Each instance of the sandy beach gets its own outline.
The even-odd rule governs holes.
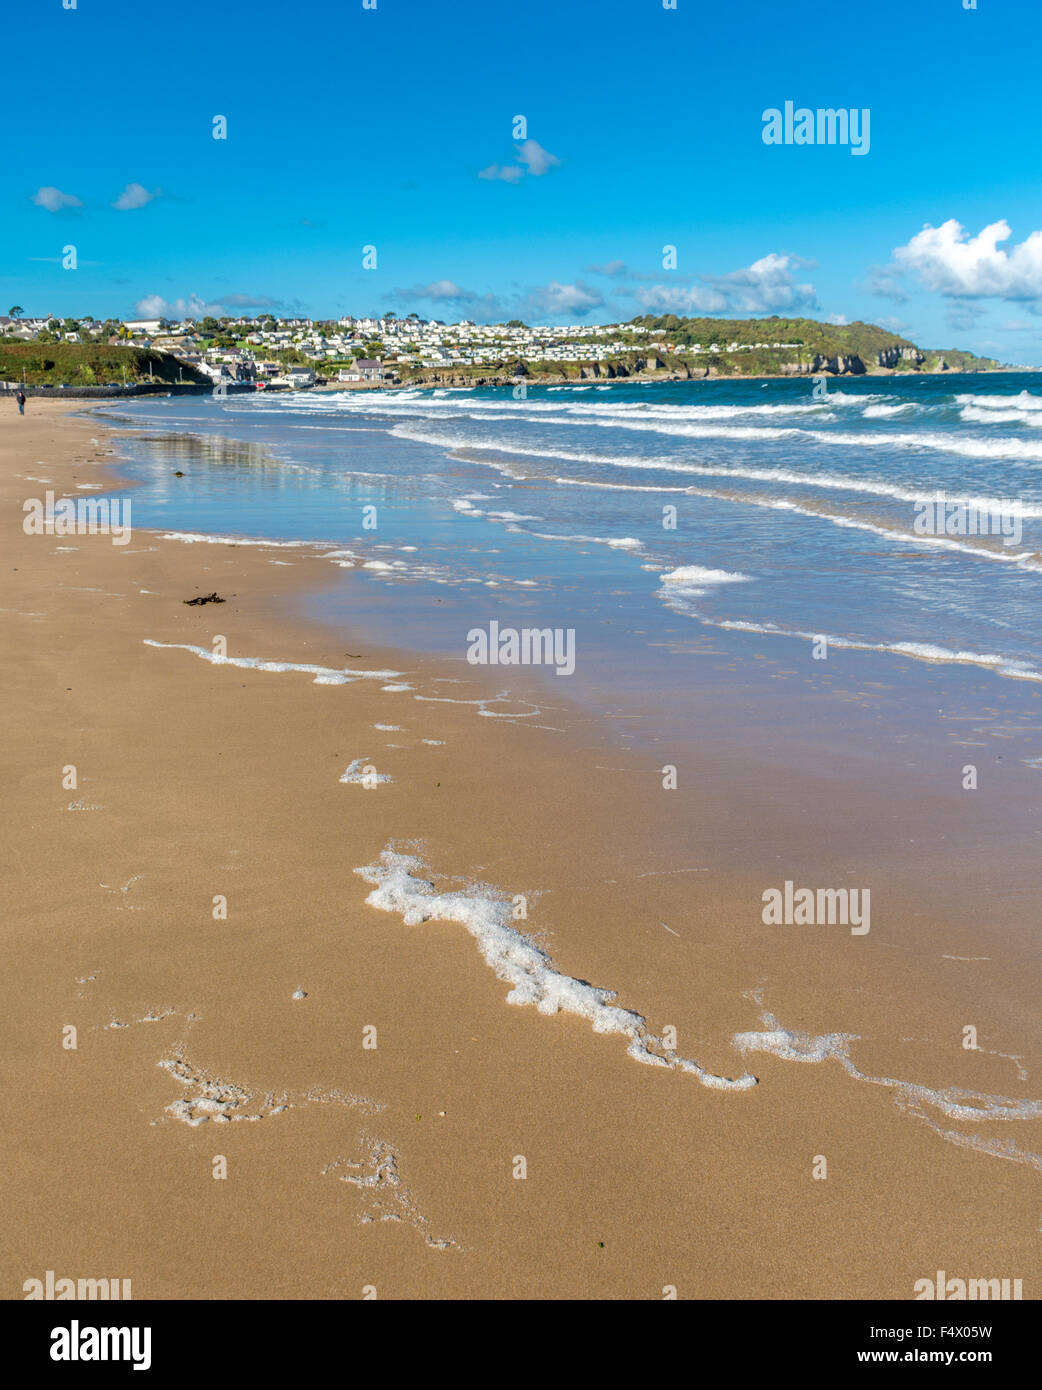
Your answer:
[[[7,542],[2,627],[8,685],[0,725],[9,788],[4,885],[6,1123],[2,1139],[12,1212],[3,1264],[6,1298],[43,1273],[132,1279],[134,1299],[379,1298],[910,1298],[915,1281],[938,1270],[1023,1279],[1026,1297],[1038,1296],[1038,1114],[1010,1120],[968,1095],[959,1114],[952,1087],[987,1096],[1036,1097],[1042,1049],[1028,1028],[1037,993],[1030,941],[969,976],[967,958],[996,956],[976,904],[954,896],[947,916],[923,894],[916,847],[888,854],[872,935],[780,933],[758,922],[762,866],[720,867],[691,849],[714,824],[742,824],[757,842],[778,812],[778,786],[766,794],[755,752],[689,781],[671,802],[654,767],[575,704],[513,682],[508,703],[490,675],[397,645],[393,621],[380,645],[299,618],[298,600],[331,581],[311,550],[175,542],[135,528],[131,541],[24,534],[22,503],[48,489],[72,498],[112,483],[118,446],[98,418],[32,400],[24,420],[6,403],[0,422],[0,505]],[[511,988],[446,895],[475,885],[548,954],[553,984],[589,982],[644,1019],[658,1067],[627,1054],[632,1036],[596,1030],[588,1016],[506,1001]],[[800,842],[843,883],[849,843],[815,838],[832,814],[827,793],[790,783]],[[386,850],[413,856],[413,907],[428,894],[439,910],[425,922],[368,904]],[[852,816],[867,861],[890,793],[868,788]],[[989,1040],[1018,1016],[1029,1039],[965,1052],[958,1028],[971,1023]],[[269,670],[202,659],[223,635],[229,656],[322,668]],[[736,1035],[774,1038],[774,1050],[736,1045]],[[215,590],[225,603],[185,606]],[[901,1070],[913,1038],[916,1074]]]

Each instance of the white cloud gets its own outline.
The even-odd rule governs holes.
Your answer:
[[[514,165],[501,165],[495,163],[479,171],[478,178],[485,180],[499,180],[514,184],[519,183],[527,173],[535,177],[542,176],[554,167],[560,165],[561,161],[533,139],[527,139],[516,147],[518,163]]]
[[[540,176],[544,174],[551,168],[560,165],[561,161],[533,139],[527,139],[518,148],[518,158],[527,168],[528,172],[534,176]]]
[[[154,192],[150,192],[140,183],[133,182],[128,184],[111,205],[118,210],[132,210],[140,208],[161,195],[161,190],[157,188]]]
[[[190,317],[196,319],[206,316],[218,317],[224,314],[224,305],[220,303],[206,303],[197,294],[191,294],[186,298],[168,301],[158,294],[151,294],[139,299],[135,305],[135,311],[138,317],[143,319],[162,318],[177,320]]]
[[[601,265],[593,265],[586,267],[589,272],[603,275],[614,278],[626,274],[628,270],[626,263],[622,260],[613,260]]]
[[[1011,229],[1004,219],[986,226],[976,237],[970,237],[962,225],[953,218],[938,227],[927,225],[905,245],[894,250],[894,259],[900,267],[914,274],[922,287],[951,298],[969,299],[990,297],[1014,301],[1042,301],[1042,230],[1034,231],[1008,251],[998,245],[1011,237]]]
[[[838,313],[832,313],[827,316],[826,321],[835,326],[844,326],[848,324],[849,320],[845,315]]]
[[[592,310],[601,307],[605,301],[599,291],[579,281],[568,285],[553,280],[547,285],[530,290],[518,316],[525,318],[544,316],[548,317],[569,315],[581,317]]]
[[[702,286],[669,286],[658,284],[637,291],[636,298],[650,312],[684,314],[721,312],[729,306],[726,297],[718,291]]]
[[[796,283],[792,276],[793,269],[812,264],[798,257],[770,253],[745,268],[717,277],[702,277],[707,283],[718,288],[727,296],[729,309],[753,313],[816,307],[817,300],[814,286],[809,283]]]
[[[478,178],[485,180],[500,180],[514,184],[518,183],[524,176],[524,170],[519,166],[501,166],[497,164],[493,164],[478,172]]]
[[[697,277],[698,284],[677,285],[656,284],[637,292],[637,300],[651,311],[678,313],[719,313],[724,312],[753,314],[816,308],[817,300],[814,286],[808,282],[800,283],[794,279],[793,270],[812,264],[789,254],[770,253],[748,266],[719,276],[702,275]]]
[[[238,311],[255,308],[273,308],[281,305],[281,301],[262,296],[235,293],[224,295],[220,301],[206,302],[195,293],[169,302],[158,294],[145,295],[135,303],[135,312],[139,318],[165,318],[173,320],[192,318],[232,316]]]
[[[425,284],[417,284],[410,287],[395,287],[394,296],[402,305],[425,301],[436,304],[452,306],[455,312],[465,312],[468,317],[494,319],[501,317],[504,311],[500,300],[490,292],[483,295],[474,290],[464,288],[448,278]]]
[[[82,201],[74,195],[64,193],[54,186],[41,186],[32,198],[32,202],[50,212],[57,212],[65,208],[82,207]]]

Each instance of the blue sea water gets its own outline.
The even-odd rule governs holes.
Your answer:
[[[876,649],[1038,682],[1042,677],[1042,373],[831,379],[823,396],[805,379],[529,387],[522,400],[510,389],[268,394],[152,399],[121,406],[132,473],[145,484],[134,495],[134,524],[172,531],[326,543],[351,550],[369,582],[412,585],[443,600],[437,617],[408,639],[461,652],[467,627],[518,610],[529,621],[573,628],[593,646],[612,610],[653,640],[665,622],[675,635],[678,616],[696,628],[781,637],[805,655],[809,642]],[[932,503],[939,495],[962,510],[939,523]],[[959,534],[959,519],[989,530],[989,534]]]

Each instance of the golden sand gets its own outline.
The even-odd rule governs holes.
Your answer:
[[[880,1037],[925,1039],[930,1086],[968,1084],[956,1045],[943,1052],[961,976],[939,977],[933,996],[893,977],[893,951],[836,938],[814,946],[747,925],[762,885],[704,871],[688,827],[715,810],[697,800],[654,860],[636,854],[630,829],[660,814],[658,780],[562,698],[534,719],[482,719],[473,705],[416,701],[415,693],[494,696],[466,665],[365,644],[299,619],[292,601],[331,580],[318,555],[230,545],[186,545],[137,530],[126,547],[100,536],[25,536],[23,500],[108,481],[111,444],[99,420],[31,400],[24,420],[4,403],[0,426],[5,696],[0,723],[7,788],[3,895],[5,1116],[2,1132],[8,1203],[2,1286],[10,1299],[42,1273],[131,1279],[134,1298],[362,1298],[552,1298],[911,1297],[914,1281],[939,1269],[1022,1278],[1027,1298],[1039,1292],[1040,1171],[954,1143],[896,1104],[892,1088],[853,1079],[840,1065],[737,1054],[732,1035],[764,1026],[750,991],[768,985],[765,1004],[791,1029],[861,1033],[860,1070],[895,1066]],[[369,887],[355,872],[392,844],[415,847],[442,892],[476,879],[528,900],[526,927],[565,974],[611,989],[657,1033],[672,1024],[680,1053],[727,1077],[754,1071],[760,1084],[745,1092],[714,1091],[674,1069],[643,1066],[582,1018],[515,1006],[463,926],[447,920],[411,925],[365,904]],[[380,679],[324,686],[307,674],[215,666],[188,651],[146,645],[146,641],[211,647],[220,634],[230,654],[343,669],[400,671],[411,690],[385,691]],[[983,1091],[1030,1096],[1038,1071],[1021,1083],[1007,1058],[981,1052],[972,1084]],[[1032,1146],[1031,1125],[941,1126]],[[356,758],[393,779],[372,787],[339,780]],[[214,590],[227,602],[190,608],[183,600]]]

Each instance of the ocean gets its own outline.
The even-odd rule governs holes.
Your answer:
[[[646,632],[649,647],[681,618],[695,628],[781,637],[800,659],[815,650],[860,648],[947,664],[972,665],[1006,678],[1042,682],[1042,373],[830,379],[825,390],[804,379],[528,387],[522,400],[510,389],[268,394],[143,400],[122,406],[117,415],[143,435],[128,437],[136,525],[180,533],[323,542],[374,583],[415,586],[440,600],[438,615],[399,634],[413,644],[462,654],[468,628],[514,613],[576,631],[579,656],[603,644],[606,613]]]

